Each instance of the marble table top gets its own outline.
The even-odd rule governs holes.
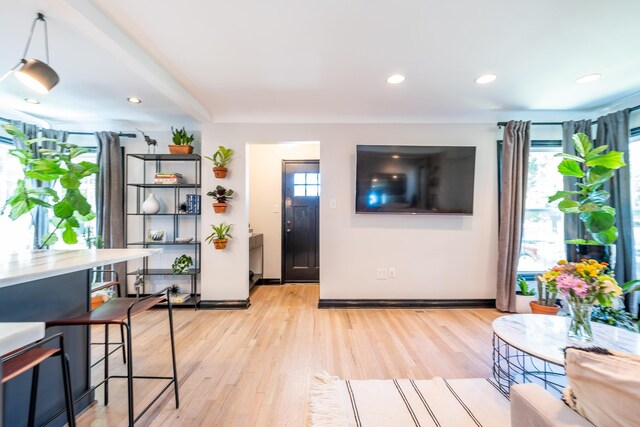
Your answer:
[[[6,256],[0,257],[0,288],[59,275],[114,263],[143,258],[162,251],[162,249],[95,249],[73,250],[36,250],[11,253]]]
[[[0,322],[0,357],[10,352],[41,339],[45,336],[45,322]]]
[[[640,355],[640,334],[615,327],[598,323],[592,322],[592,328],[594,335],[594,341],[588,342],[570,340],[567,335],[570,322],[570,317],[533,314],[512,314],[495,319],[492,325],[494,333],[509,345],[538,358],[559,365],[564,366],[564,348],[568,346],[595,346],[632,354]]]

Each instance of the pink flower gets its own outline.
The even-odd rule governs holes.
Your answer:
[[[556,280],[557,285],[557,289],[565,295],[570,294],[573,290],[574,295],[580,297],[585,297],[588,293],[589,289],[589,285],[585,281],[578,277],[573,276],[565,273],[558,276]]]

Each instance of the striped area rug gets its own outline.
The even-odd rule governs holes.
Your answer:
[[[447,380],[440,378],[429,380],[341,380],[324,372],[316,375],[311,385],[310,404],[311,427],[379,427],[427,426],[444,427],[510,427],[509,399],[503,395],[492,379],[461,379]]]

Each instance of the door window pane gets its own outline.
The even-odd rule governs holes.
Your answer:
[[[305,185],[294,185],[294,197],[304,197],[305,195]]]
[[[304,185],[305,183],[305,173],[294,173],[294,184],[299,185]]]

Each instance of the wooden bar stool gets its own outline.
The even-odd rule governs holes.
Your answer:
[[[140,298],[113,298],[88,313],[64,319],[58,319],[47,322],[46,327],[63,326],[80,326],[105,325],[105,368],[104,379],[78,398],[76,402],[95,390],[99,386],[104,385],[104,404],[108,405],[108,383],[111,378],[123,378],[127,379],[128,414],[129,426],[133,426],[140,418],[159,398],[173,383],[176,408],[179,408],[179,399],[173,325],[172,306],[169,297],[169,287],[159,292]],[[166,301],[169,324],[173,375],[169,377],[163,376],[139,376],[133,374],[132,317]],[[108,328],[111,324],[123,326],[126,331],[127,375],[109,375],[108,346]],[[136,417],[134,413],[134,394],[133,379],[153,379],[170,380],[167,384]]]
[[[76,427],[71,386],[69,366],[69,361],[64,349],[64,341],[62,333],[58,333],[35,342],[2,356],[2,384],[32,369],[32,380],[28,420],[28,426],[31,427],[35,426],[35,416],[39,369],[40,364],[51,357],[60,356],[62,370],[65,401],[65,408],[67,416],[67,420],[70,427]],[[56,338],[59,339],[59,348],[44,348],[43,345],[48,343]],[[48,420],[45,424],[49,423],[62,412],[62,410]]]

